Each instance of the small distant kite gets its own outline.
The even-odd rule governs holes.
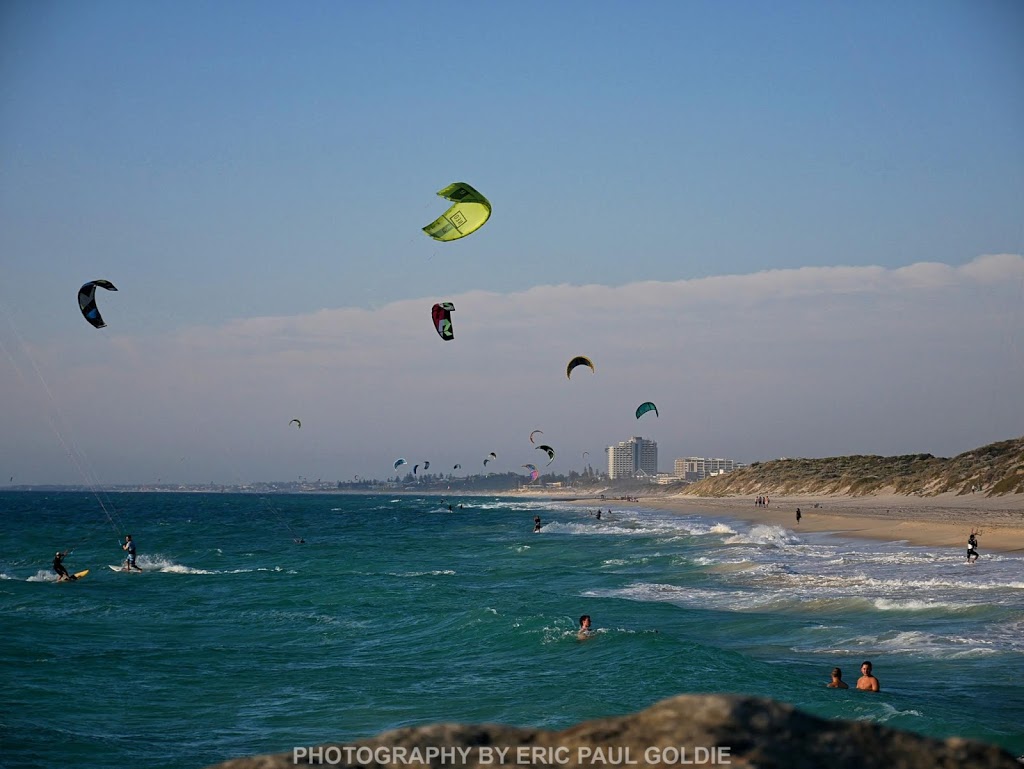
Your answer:
[[[461,469],[461,464],[456,464],[453,466],[453,470]]]
[[[442,302],[440,303],[435,303],[432,308],[432,318],[435,329],[443,341],[451,341],[454,337],[453,327],[451,319],[451,312],[455,310],[454,304],[450,302]]]
[[[438,191],[437,195],[454,203],[447,211],[430,224],[422,228],[427,235],[438,241],[450,241],[462,238],[478,230],[488,219],[491,213],[491,206],[488,200],[471,186],[463,182],[456,182]]]
[[[651,411],[655,413],[656,417],[660,416],[656,406],[653,402],[648,401],[641,404],[636,410],[636,418],[639,419],[644,414]]]
[[[296,424],[299,429],[301,429],[302,425],[300,420],[298,419],[293,419],[288,423],[290,427],[292,423]]]
[[[397,469],[398,467],[402,465],[407,464],[407,460],[403,458],[400,458],[395,461],[394,465],[394,469],[398,470]]]
[[[551,447],[547,445],[540,445],[536,447],[536,450],[540,450],[544,451],[548,454],[549,460],[548,465],[550,465],[554,458],[555,454],[555,450]]]
[[[430,466],[430,462],[425,460],[423,464],[424,470],[428,470]]]
[[[87,282],[79,289],[78,300],[81,311],[85,319],[96,328],[102,328],[106,326],[102,318],[95,301],[95,293],[97,287],[103,288],[109,291],[119,290],[108,280],[101,279]]]
[[[419,464],[415,464],[413,470],[413,474],[416,475],[418,470]]]
[[[496,453],[492,452],[491,452],[486,459],[483,460],[483,465],[486,466],[491,460],[495,460],[497,457]]]
[[[531,445],[535,443],[534,439],[534,435],[543,434],[543,432],[542,431],[538,429],[531,432],[529,438]]]
[[[570,360],[567,366],[566,371],[567,378],[571,378],[571,372],[577,367],[583,365],[588,366],[592,372],[595,372],[595,368],[593,363],[587,356],[576,356]]]
[[[526,468],[530,471],[530,476],[531,482],[535,481],[539,478],[539,473],[536,466],[532,464],[525,464],[520,466]]]

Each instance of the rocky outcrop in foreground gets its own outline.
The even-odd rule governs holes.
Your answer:
[[[732,767],[736,769],[886,769],[1022,769],[1013,756],[997,747],[956,738],[940,741],[866,722],[831,721],[805,714],[791,706],[760,698],[720,695],[684,695],[663,701],[635,715],[589,721],[559,732],[491,725],[442,724],[400,729],[346,745],[298,747],[287,753],[232,760],[209,769],[283,769],[299,766],[388,767],[560,767],[566,769],[578,767]]]

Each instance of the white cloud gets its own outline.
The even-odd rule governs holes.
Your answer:
[[[385,476],[395,456],[432,460],[439,469],[460,462],[472,472],[489,450],[499,452],[499,471],[537,460],[526,436],[537,427],[560,452],[555,470],[578,468],[582,450],[601,460],[603,446],[638,434],[658,440],[663,470],[679,455],[725,455],[747,460],[777,456],[911,452],[955,453],[985,442],[1024,433],[1024,257],[1006,254],[980,257],[960,267],[925,262],[894,270],[877,267],[820,267],[671,282],[645,282],[625,285],[539,286],[512,295],[482,292],[398,302],[374,310],[328,309],[302,316],[249,318],[154,338],[133,337],[118,330],[67,349],[35,350],[56,401],[19,396],[26,411],[6,424],[4,450],[16,453],[19,442],[33,446],[33,460],[48,468],[34,480],[76,481],[58,447],[48,454],[39,438],[40,420],[59,409],[109,482],[172,479],[196,481],[264,478]],[[454,301],[455,341],[440,341],[430,323],[430,307],[438,300]],[[567,382],[564,364],[576,353],[592,357],[597,373],[580,370]],[[661,416],[636,421],[632,411],[644,399],[657,402]],[[25,390],[9,366],[1,369],[6,391]],[[302,431],[286,429],[292,417],[303,419]]]

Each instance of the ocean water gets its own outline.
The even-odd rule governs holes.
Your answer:
[[[341,495],[7,493],[0,494],[0,654],[3,660],[0,761],[4,767],[201,767],[232,757],[366,737],[396,727],[441,721],[494,722],[558,729],[595,717],[629,713],[679,693],[730,692],[772,697],[825,717],[866,720],[941,738],[960,734],[1024,753],[1024,558],[984,552],[977,566],[965,567],[961,551],[797,533],[779,527],[615,505],[599,522],[585,506],[504,498]],[[825,689],[831,668],[839,665],[852,687],[863,659],[871,659],[883,690],[876,694]],[[121,562],[118,534],[133,533],[144,574],[115,573],[106,567]],[[69,570],[92,570],[80,583],[56,583],[49,567],[53,551],[70,547]],[[590,613],[596,632],[584,643],[575,638],[578,616]],[[532,533],[535,514],[545,527]]]

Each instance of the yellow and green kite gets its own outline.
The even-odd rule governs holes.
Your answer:
[[[462,238],[476,231],[487,221],[491,213],[491,205],[487,199],[470,185],[456,181],[441,190],[436,194],[454,203],[447,211],[430,224],[422,228],[427,235],[438,241],[450,241]]]

